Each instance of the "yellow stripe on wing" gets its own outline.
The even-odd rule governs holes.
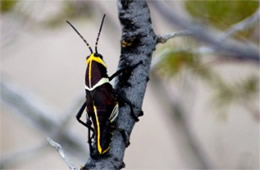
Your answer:
[[[91,79],[92,65],[92,61],[90,61],[88,68],[89,66],[89,74],[88,72],[89,80],[88,79],[89,82],[89,87],[91,87]]]
[[[96,106],[94,105],[94,101],[93,103],[94,113],[95,115],[97,127],[97,147],[99,154],[103,154],[107,152],[110,148],[111,147],[109,147],[103,151],[100,143],[100,126],[98,118]]]

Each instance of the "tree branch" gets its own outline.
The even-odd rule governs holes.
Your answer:
[[[82,158],[86,153],[87,149],[87,145],[84,145],[84,142],[81,142],[75,134],[70,130],[65,130],[65,125],[68,120],[68,113],[64,120],[60,120],[56,118],[54,112],[50,111],[34,97],[28,96],[29,92],[26,93],[25,91],[18,88],[11,83],[7,81],[2,78],[0,82],[1,93],[0,98],[3,103],[10,108],[14,109],[16,112],[21,114],[26,119],[30,122],[32,126],[37,127],[38,130],[49,136],[55,137],[56,140],[60,141],[62,145],[66,147],[68,150],[79,158]],[[70,114],[74,113],[69,110]]]
[[[60,144],[54,141],[49,137],[48,136],[47,140],[51,146],[53,146],[57,151],[65,162],[67,166],[68,166],[70,170],[77,170],[79,169],[74,166],[74,165],[69,159],[62,148]]]
[[[197,137],[193,133],[190,126],[187,118],[191,113],[188,114],[185,110],[183,104],[179,101],[179,97],[175,95],[167,89],[168,84],[163,81],[159,76],[152,72],[151,84],[154,89],[153,91],[158,97],[158,102],[168,107],[169,119],[172,119],[174,127],[172,132],[175,134],[176,142],[178,143],[181,154],[180,155],[185,158],[185,160],[188,164],[192,164],[192,168],[203,169],[213,169],[213,166],[207,154],[204,149],[198,141]],[[174,129],[177,129],[178,132],[174,133]]]
[[[151,60],[151,56],[157,42],[157,38],[152,28],[149,10],[147,4],[144,0],[118,0],[119,17],[122,27],[121,50],[121,54],[119,64],[119,69],[142,62],[142,63],[131,72],[131,75],[119,75],[115,82],[115,88],[117,92],[126,96],[135,107],[134,111],[137,115],[141,110],[147,83],[149,79],[149,75]],[[125,140],[120,132],[115,131],[113,136],[111,148],[108,157],[96,160],[91,158],[88,160],[84,168],[87,169],[119,169],[124,167],[123,159],[126,146]],[[117,127],[124,130],[129,137],[132,131],[135,121],[130,114],[130,107],[126,104],[120,108],[118,117],[116,121]]]
[[[250,60],[259,63],[260,59],[259,53],[259,49],[252,48],[244,45],[236,41],[227,42],[223,43],[223,42],[220,43],[218,39],[215,37],[213,32],[193,23],[185,18],[181,17],[176,13],[168,8],[160,1],[151,1],[151,3],[159,12],[172,26],[179,26],[184,29],[186,29],[192,32],[194,37],[195,37],[207,43],[213,47],[216,50],[230,56],[231,57],[244,60]]]
[[[158,35],[157,43],[166,43],[169,39],[181,36],[188,36],[192,35],[192,32],[191,32],[187,30],[183,30],[185,31],[174,32],[162,35]]]
[[[258,9],[254,14],[238,23],[234,25],[224,32],[218,39],[219,42],[223,42],[224,41],[228,38],[234,34],[239,31],[241,31],[255,23],[259,20],[260,14],[260,9]]]

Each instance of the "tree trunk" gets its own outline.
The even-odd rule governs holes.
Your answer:
[[[115,90],[120,94],[124,95],[134,106],[134,110],[135,114],[140,113],[147,84],[149,79],[149,75],[152,53],[156,46],[157,38],[152,27],[148,5],[145,0],[118,0],[118,5],[119,17],[122,27],[121,50],[121,54],[119,64],[119,69],[134,65],[140,62],[142,63],[135,68],[131,73],[119,75],[115,81]],[[96,159],[90,158],[82,169],[119,169],[124,167],[123,159],[126,146],[125,140],[123,136],[119,131],[115,131],[113,136],[111,148],[107,157]],[[126,133],[127,137],[130,137],[131,132],[135,123],[135,121],[131,115],[129,105],[126,104],[120,107],[118,118],[116,119],[117,128],[124,130]]]

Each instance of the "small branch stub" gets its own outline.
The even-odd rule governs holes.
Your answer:
[[[170,39],[177,37],[184,36],[191,36],[192,34],[192,32],[191,31],[183,30],[185,31],[174,32],[162,35],[158,35],[157,43],[165,43]]]
[[[77,169],[69,159],[62,148],[60,144],[56,142],[49,137],[48,136],[47,140],[51,146],[53,146],[58,152],[69,168],[71,170],[78,170],[78,167]]]

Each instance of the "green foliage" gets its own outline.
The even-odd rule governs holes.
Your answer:
[[[255,75],[252,75],[243,80],[240,80],[231,84],[227,84],[227,83],[223,81],[219,81],[217,85],[214,86],[214,91],[213,98],[212,102],[216,109],[220,111],[225,111],[229,108],[231,104],[243,105],[247,106],[248,103],[254,103],[252,102],[256,99],[255,98],[259,97],[259,76]]]
[[[257,91],[258,92],[259,90],[259,77],[255,75],[252,76],[242,82],[242,84],[240,85],[242,89],[242,95],[246,95],[250,97],[256,95],[258,95]]]
[[[195,65],[193,63],[195,62],[196,58],[191,52],[187,51],[180,51],[176,52],[172,50],[170,52],[166,54],[165,58],[161,64],[160,68],[162,68],[161,70],[165,73],[172,76],[176,75],[179,71],[185,67],[187,67],[191,65]]]
[[[212,99],[212,103],[219,115],[227,116],[224,114],[231,105],[241,106],[245,108],[250,112],[256,109],[248,107],[255,105],[253,104],[259,97],[259,75],[250,75],[244,79],[233,82],[228,82],[209,65],[205,63],[199,55],[193,51],[191,47],[196,47],[199,43],[193,41],[195,40],[190,38],[188,39],[185,38],[177,43],[167,46],[171,50],[164,57],[159,66],[159,71],[169,77],[174,77],[184,70],[186,74],[191,74],[195,77],[201,80],[213,90]],[[203,1],[199,0],[185,0],[185,6],[187,10],[191,15],[193,17],[203,23],[208,24],[221,30],[225,30],[231,27],[235,24],[250,16],[259,8],[259,1],[234,1],[212,0],[208,1],[204,0]],[[259,23],[254,25],[254,27],[250,27],[245,30],[238,32],[234,37],[243,39],[250,36],[250,40],[255,40],[259,44],[259,37],[254,35],[256,34],[252,32],[259,32]],[[185,48],[181,48],[182,45]]]
[[[1,13],[3,13],[8,12],[13,9],[14,5],[15,6],[17,2],[16,0],[2,0],[0,1]]]
[[[254,74],[250,75],[244,79],[229,83],[225,80],[217,73],[207,64],[201,60],[201,57],[194,53],[193,53],[191,49],[181,50],[177,50],[173,47],[163,56],[163,59],[158,67],[160,72],[164,75],[168,77],[174,77],[178,75],[181,71],[185,70],[187,74],[191,74],[201,80],[213,90],[213,94],[211,98],[212,105],[222,118],[225,118],[229,107],[234,104],[236,105],[245,107],[250,112],[255,109],[248,108],[248,103],[253,103],[259,96],[259,76]]]
[[[248,17],[254,13],[258,8],[259,6],[259,2],[257,1],[242,1],[244,0],[231,1],[225,0],[227,1],[219,0],[210,0],[206,1],[202,0],[203,1],[197,0],[199,1],[191,0],[186,0],[185,2],[185,6],[187,10],[191,15],[193,17],[205,23],[205,22],[210,24],[220,29],[226,29],[232,25]]]
[[[208,82],[210,81],[214,81],[213,77],[215,77],[209,68],[204,64],[202,62],[199,56],[190,49],[179,50],[175,51],[176,50],[172,49],[164,56],[163,55],[164,59],[160,64],[160,71],[167,76],[173,76],[178,75],[181,71],[185,69],[191,71],[189,72],[193,74]]]

